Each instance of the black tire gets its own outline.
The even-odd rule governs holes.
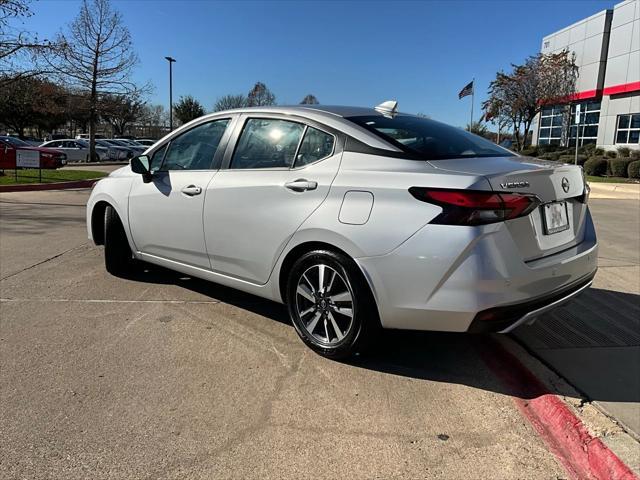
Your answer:
[[[380,322],[374,298],[364,277],[354,262],[345,255],[327,250],[315,250],[302,255],[292,266],[287,280],[286,299],[290,318],[298,334],[305,344],[320,355],[336,360],[344,359],[357,353],[363,353],[371,347],[380,329]],[[320,288],[321,267],[324,271],[324,287]],[[350,300],[337,300],[348,296]],[[311,291],[313,300],[308,297]],[[300,293],[299,286],[304,290]],[[316,318],[321,311],[321,316]]]
[[[105,210],[104,227],[104,254],[106,270],[112,275],[122,277],[131,273],[133,264],[133,258],[123,225],[118,215],[112,206],[107,206]]]

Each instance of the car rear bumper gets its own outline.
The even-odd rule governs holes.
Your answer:
[[[383,328],[449,331],[455,332],[478,331],[502,331],[514,327],[516,322],[525,322],[551,308],[571,299],[574,293],[591,281],[597,268],[597,240],[591,216],[587,211],[581,242],[563,251],[526,263],[505,224],[495,224],[482,227],[465,227],[428,224],[392,252],[382,256],[356,258],[357,262],[368,281],[376,299]],[[478,316],[488,310],[500,315],[491,326],[479,324]]]
[[[467,331],[471,333],[508,333],[523,324],[531,323],[539,316],[570,301],[592,285],[595,271],[582,279],[552,293],[521,303],[496,307],[479,312],[475,317]]]

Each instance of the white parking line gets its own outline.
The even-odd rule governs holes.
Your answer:
[[[217,304],[221,302],[215,300],[207,301],[185,300],[134,300],[100,299],[61,299],[39,298],[0,298],[0,302],[38,302],[81,303],[139,303],[162,304]]]

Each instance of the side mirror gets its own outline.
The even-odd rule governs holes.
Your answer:
[[[150,183],[152,180],[152,174],[150,171],[150,166],[149,157],[145,155],[140,155],[132,158],[130,163],[132,171],[135,173],[141,174],[143,179],[143,183]]]

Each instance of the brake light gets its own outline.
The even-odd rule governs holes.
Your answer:
[[[449,225],[481,225],[505,221],[529,215],[534,209],[540,205],[540,201],[536,196],[527,194],[443,189],[434,189],[418,187],[412,187],[408,190],[416,199],[440,206],[444,209],[431,223]]]

